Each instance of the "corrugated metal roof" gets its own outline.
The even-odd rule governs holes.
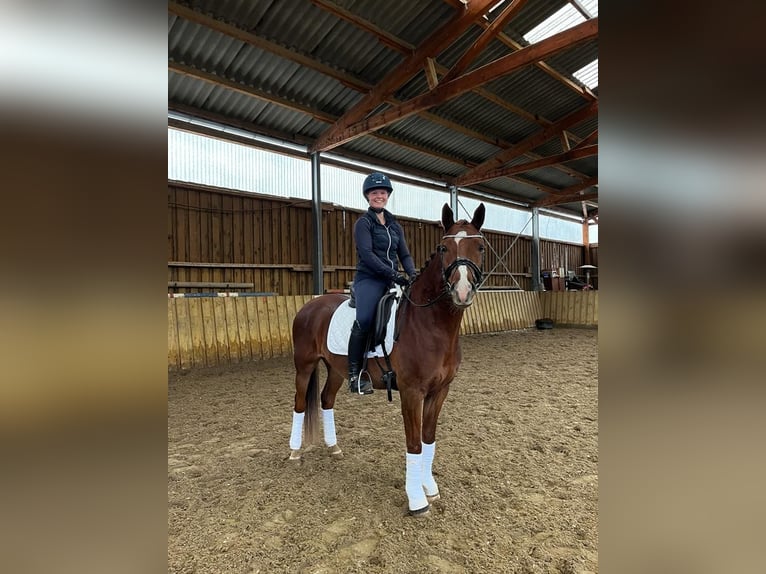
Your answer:
[[[364,97],[361,86],[374,86],[408,57],[401,47],[418,47],[465,8],[456,0],[391,0],[198,0],[182,3],[169,2],[168,33],[168,106],[198,111],[209,119],[236,120],[272,136],[276,134],[288,141],[313,141]],[[531,65],[480,86],[496,98],[525,111],[521,115],[472,89],[417,115],[409,116],[379,130],[380,137],[365,135],[335,148],[333,152],[396,166],[403,172],[423,174],[438,180],[456,177],[500,152],[503,146],[518,143],[589,103],[591,95],[574,89],[546,71]],[[514,176],[497,178],[472,187],[507,198],[534,201],[546,196],[535,184],[561,189],[597,175],[597,155],[565,164],[582,175],[579,179],[553,166]],[[564,0],[529,0],[503,32],[524,46],[523,34],[568,3]],[[572,47],[546,60],[549,67],[579,85],[570,75],[599,56],[596,39]],[[451,67],[484,30],[477,22],[455,38],[436,58],[439,66]],[[505,42],[494,38],[470,66],[471,70],[516,51]],[[399,87],[394,95],[403,102],[430,90],[422,71]],[[562,152],[560,137],[554,137],[533,150],[543,156]],[[597,116],[567,130],[582,139],[597,128]],[[581,216],[579,204],[563,207]],[[531,161],[527,156],[510,161],[511,165]],[[374,28],[384,31],[388,38],[377,37]],[[193,9],[193,22],[183,11]],[[237,91],[226,84],[233,81]]]

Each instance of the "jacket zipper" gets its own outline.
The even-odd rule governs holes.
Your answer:
[[[388,259],[391,266],[392,270],[395,270],[394,267],[393,261],[390,257],[390,250],[392,243],[392,238],[388,226],[384,225],[385,230],[386,229],[389,240],[388,247],[386,251],[387,259]]]

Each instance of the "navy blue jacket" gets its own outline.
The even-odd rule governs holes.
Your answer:
[[[386,210],[383,211],[386,223],[385,227],[380,223],[375,212],[371,208],[357,221],[354,227],[354,236],[357,253],[357,271],[372,277],[390,281],[398,274],[398,259],[409,276],[414,276],[416,272],[412,258],[405,239],[403,229],[392,214]]]

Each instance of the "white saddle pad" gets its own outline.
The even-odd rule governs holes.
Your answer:
[[[356,317],[356,310],[349,306],[349,299],[340,305],[333,314],[328,330],[327,343],[329,351],[337,355],[348,355],[348,343],[353,323]],[[390,354],[393,347],[393,342],[394,326],[396,311],[398,304],[398,300],[393,303],[389,320],[387,324],[385,343],[386,352]],[[367,356],[370,357],[376,356],[380,357],[384,356],[382,346],[378,345],[373,351],[368,352]]]

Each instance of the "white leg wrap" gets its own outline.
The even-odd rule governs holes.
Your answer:
[[[435,453],[435,442],[430,444],[422,443],[422,461],[421,480],[424,491],[427,496],[436,496],[439,492],[438,487],[432,475],[432,465]]]
[[[301,413],[293,412],[292,429],[290,439],[290,448],[293,450],[298,450],[301,448],[302,440],[302,432],[305,413]]]
[[[419,510],[429,505],[423,489],[421,478],[422,454],[406,453],[406,469],[405,490],[407,495],[409,510],[412,511]]]
[[[326,409],[321,409],[322,412],[323,422],[324,439],[327,446],[331,447],[337,444],[334,416],[334,410],[332,409],[324,410]]]

